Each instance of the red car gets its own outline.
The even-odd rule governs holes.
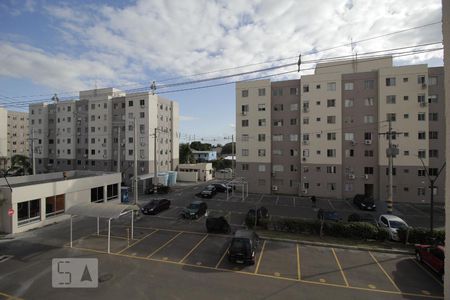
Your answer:
[[[445,257],[444,246],[439,245],[435,246],[429,245],[415,245],[416,259],[421,262],[427,265],[432,269],[439,275],[442,283],[444,279],[444,261]]]

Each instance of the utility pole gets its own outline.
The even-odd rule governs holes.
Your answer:
[[[33,175],[36,175],[36,169],[35,152],[34,135],[34,128],[32,128],[32,144],[31,142],[32,150],[32,171]]]
[[[117,167],[117,172],[119,173],[121,172],[120,168],[121,160],[121,136],[120,138],[121,131],[121,127],[119,124],[118,129],[118,150]],[[122,176],[121,177],[122,179]]]
[[[134,183],[135,187],[134,192],[134,204],[137,205],[138,203],[138,175],[137,156],[137,124],[136,117],[134,117]]]
[[[431,177],[427,168],[422,158],[420,156],[419,158],[420,160],[426,173],[428,179],[430,183],[429,187],[430,189],[431,194],[430,199],[430,234],[432,234],[434,229],[434,193],[435,183],[439,177],[439,176],[445,167],[446,166],[446,162],[444,162],[437,174],[434,178]]]
[[[404,134],[401,132],[392,132],[392,119],[390,116],[388,120],[389,126],[388,132],[380,133],[378,135],[387,135],[388,139],[388,147],[386,150],[386,154],[388,158],[388,179],[389,185],[388,189],[387,210],[387,214],[392,214],[393,210],[393,160],[399,153],[398,147],[392,144],[392,139],[393,135],[397,135]]]
[[[153,186],[155,194],[157,191],[157,133],[158,129],[156,126],[154,129],[154,181]]]
[[[233,133],[231,137],[232,139],[232,177],[234,180],[235,176],[235,161],[236,157],[235,152],[234,135]]]

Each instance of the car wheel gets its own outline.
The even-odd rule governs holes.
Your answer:
[[[422,262],[421,253],[420,255],[419,251],[416,251],[415,255],[418,262]]]

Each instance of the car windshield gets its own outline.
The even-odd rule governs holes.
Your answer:
[[[395,229],[399,228],[406,227],[406,224],[400,221],[389,221],[390,227],[393,228],[397,228]]]
[[[190,209],[198,209],[199,208],[199,204],[197,203],[192,203],[187,207]]]
[[[250,245],[248,244],[250,243],[246,243],[244,239],[233,239],[233,241],[230,248],[235,251],[244,250],[248,250]]]
[[[338,218],[338,216],[336,212],[325,212],[325,217],[330,218]]]

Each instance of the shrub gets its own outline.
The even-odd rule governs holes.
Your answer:
[[[400,241],[405,242],[408,234],[408,243],[415,244],[428,244],[433,243],[433,239],[440,241],[445,241],[445,230],[433,230],[433,232],[431,235],[429,230],[424,228],[409,228],[409,236],[406,228],[402,228],[398,230],[398,234]]]
[[[389,231],[385,228],[380,228],[382,227],[378,228],[377,227],[377,232],[376,239],[379,241],[383,241],[388,240],[390,239],[390,235]]]

